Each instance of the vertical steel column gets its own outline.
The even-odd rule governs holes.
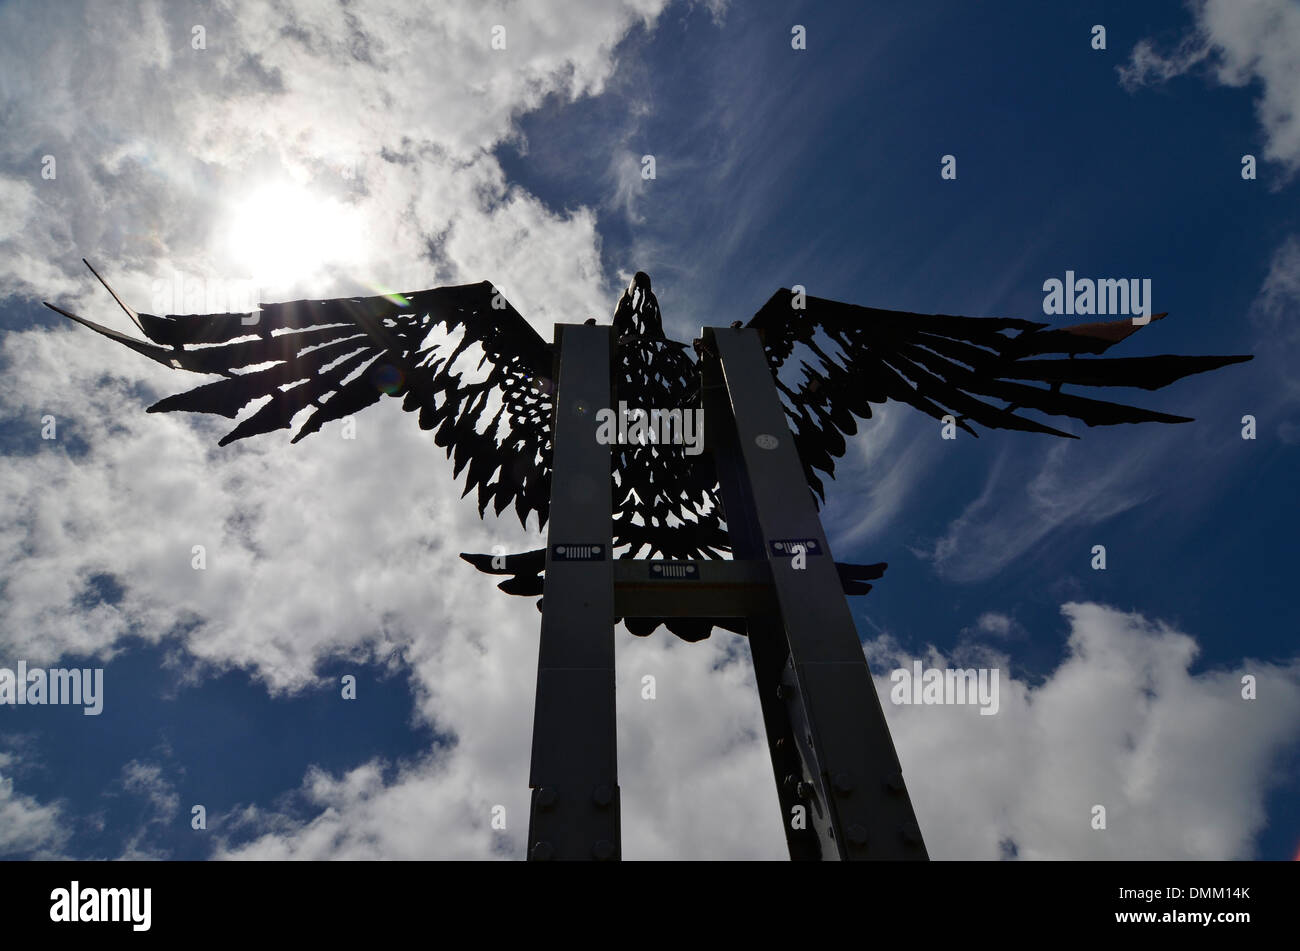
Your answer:
[[[799,797],[801,765],[787,703],[778,694],[778,686],[790,656],[780,615],[763,616],[749,615],[745,625],[755,674],[789,857],[795,861],[815,861],[823,858],[823,846],[816,829],[810,822],[798,827],[792,822],[796,806],[808,807]],[[766,560],[765,547],[757,521],[726,386],[717,357],[704,356],[701,366],[702,397],[706,445],[714,460],[733,558],[740,560]]]
[[[705,350],[717,353],[735,433],[745,487],[762,554],[769,561],[781,617],[768,622],[756,618],[755,663],[786,827],[792,822],[787,806],[792,793],[807,807],[807,825],[817,833],[822,858],[861,859],[924,859],[928,857],[890,735],[820,520],[758,335],[754,329],[704,329]],[[791,732],[802,774],[790,777],[779,772],[788,761]],[[785,652],[768,641],[767,633],[784,625]],[[783,652],[787,657],[779,675],[772,660]],[[780,714],[771,710],[773,696],[784,706]],[[726,500],[729,530],[732,523],[731,502]],[[787,830],[793,858],[796,843]]]
[[[615,860],[621,858],[616,746],[614,655],[614,586],[612,540],[611,448],[596,442],[596,411],[610,406],[611,332],[610,326],[556,325],[557,362],[552,480],[530,779],[532,791],[528,843],[529,860]]]

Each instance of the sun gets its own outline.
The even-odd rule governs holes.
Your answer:
[[[284,288],[307,281],[332,266],[355,267],[361,247],[362,224],[357,209],[331,198],[314,194],[307,188],[293,183],[261,186],[249,193],[234,206],[229,220],[228,247],[233,263],[261,287]]]

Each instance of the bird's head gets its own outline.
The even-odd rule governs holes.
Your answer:
[[[633,276],[627,288],[627,293],[636,301],[651,293],[651,281],[649,275],[642,271],[637,271]]]
[[[663,336],[662,324],[658,302],[652,290],[650,277],[644,271],[636,271],[616,307],[613,323],[618,333],[623,336],[646,336],[659,338]]]

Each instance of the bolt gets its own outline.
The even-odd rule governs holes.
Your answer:
[[[835,773],[833,781],[835,792],[841,796],[847,796],[853,791],[854,785],[851,776],[845,772]]]
[[[867,831],[860,825],[855,824],[849,826],[846,831],[848,843],[858,848],[863,848],[866,846],[868,839]]]
[[[607,861],[613,859],[615,852],[615,848],[612,842],[606,839],[602,839],[597,841],[593,847],[592,853],[594,858],[601,861]]]
[[[550,842],[544,841],[538,841],[533,846],[531,852],[531,858],[535,861],[548,861],[554,858],[554,849]]]
[[[602,808],[608,807],[611,803],[613,799],[613,792],[610,786],[602,784],[595,787],[593,791],[593,801],[597,807]]]
[[[807,782],[799,782],[795,788],[796,794],[799,798],[805,800],[812,799],[815,791],[813,785]]]
[[[558,799],[558,793],[554,787],[542,787],[537,790],[536,803],[539,809],[546,810],[552,809],[555,805]]]
[[[794,694],[793,688],[786,684],[782,683],[777,685],[776,692],[778,699],[790,699]]]

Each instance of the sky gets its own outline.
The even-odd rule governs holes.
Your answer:
[[[904,405],[885,405],[849,444],[821,514],[837,559],[890,564],[870,595],[850,601],[931,856],[937,859],[1290,859],[1300,854],[1300,613],[1293,591],[1300,440],[1300,5],[1293,0],[1214,0],[1145,4],[591,2],[99,3],[8,1],[0,18],[0,666],[104,668],[103,708],[0,705],[0,858],[520,859],[524,854],[538,615],[533,599],[505,596],[456,553],[540,547],[542,536],[508,517],[480,519],[429,435],[385,401],[292,447],[281,432],[217,448],[224,419],[143,412],[152,401],[198,383],[69,324],[40,305],[46,299],[126,333],[135,329],[80,263],[84,256],[140,311],[204,314],[248,293],[265,302],[491,280],[548,340],[554,323],[607,317],[634,270],[651,274],[670,337],[748,319],[776,289],[801,284],[818,297],[906,311],[1080,322],[1043,313],[1044,281],[1066,275],[1149,279],[1160,321],[1113,349],[1113,355],[1254,353],[1255,360],[1124,399],[1196,422],[1071,429],[1080,440],[998,431],[944,441],[938,423]],[[782,859],[785,845],[746,641],[721,630],[698,644],[617,632],[618,741],[625,859]],[[890,672],[913,663],[999,669],[999,711],[890,703]]]

